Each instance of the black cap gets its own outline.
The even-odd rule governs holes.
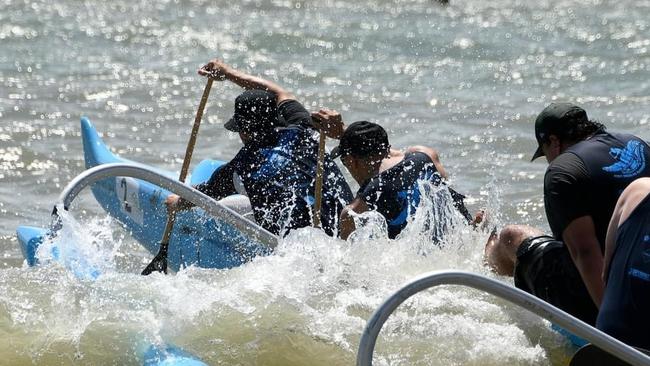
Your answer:
[[[277,105],[277,98],[275,94],[269,91],[261,90],[246,90],[235,99],[235,109],[233,117],[223,127],[234,132],[250,132],[271,129],[279,125]]]
[[[356,157],[365,157],[387,153],[390,147],[386,131],[380,125],[366,121],[360,121],[349,124],[341,137],[339,145],[331,152],[332,157],[352,155]]]
[[[537,117],[535,123],[535,135],[538,143],[538,147],[531,160],[532,161],[543,155],[542,145],[547,139],[549,135],[555,135],[559,137],[570,135],[579,123],[589,121],[585,110],[571,103],[552,103],[543,110]]]

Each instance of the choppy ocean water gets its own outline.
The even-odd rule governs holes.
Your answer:
[[[289,238],[275,255],[229,271],[188,269],[175,276],[141,278],[136,269],[145,256],[117,224],[109,222],[88,193],[75,208],[76,219],[92,231],[69,236],[79,246],[95,240],[116,267],[96,283],[78,280],[56,265],[25,269],[14,233],[18,225],[46,226],[55,200],[65,184],[84,169],[78,118],[88,116],[119,156],[178,172],[204,82],[195,69],[214,56],[243,69],[274,80],[293,92],[310,109],[328,107],[341,111],[346,120],[370,119],[387,127],[394,147],[423,144],[438,148],[454,187],[470,196],[470,209],[489,208],[495,224],[524,223],[546,228],[541,192],[545,162],[529,162],[535,147],[531,121],[551,100],[573,101],[611,129],[634,133],[650,141],[650,20],[650,1],[453,1],[446,7],[434,1],[245,1],[240,3],[191,1],[58,1],[0,1],[0,333],[0,364],[139,364],[142,343],[168,341],[189,349],[211,364],[352,364],[363,325],[379,302],[403,282],[425,271],[454,268],[487,274],[479,262],[486,233],[458,230],[446,248],[421,257],[422,243],[413,235],[393,243],[379,240],[350,243],[329,239],[307,230]],[[571,348],[540,319],[483,294],[450,287],[419,295],[387,323],[378,345],[376,362],[383,364],[562,364]],[[230,117],[238,87],[215,82],[194,156],[194,163],[206,157],[228,160],[240,145],[237,137],[223,130],[222,123]]]

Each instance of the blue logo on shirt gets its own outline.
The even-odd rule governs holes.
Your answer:
[[[648,273],[635,268],[630,268],[627,274],[630,276],[635,277],[642,280],[650,282],[650,274],[648,274]]]
[[[628,142],[624,149],[612,147],[609,152],[612,157],[617,161],[613,164],[603,168],[603,170],[614,174],[614,177],[619,178],[628,178],[636,176],[642,172],[645,168],[645,163],[644,146],[641,142],[634,140]]]
[[[650,249],[648,246],[650,243],[650,235],[645,235],[643,238],[643,242],[646,243],[645,246],[645,248],[641,255],[644,264],[645,263],[650,263]]]

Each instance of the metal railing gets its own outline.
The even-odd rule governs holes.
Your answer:
[[[62,205],[66,211],[72,202],[82,190],[100,180],[116,176],[137,178],[159,186],[172,192],[191,202],[213,216],[231,225],[244,234],[272,249],[276,247],[278,242],[278,237],[251,221],[242,216],[236,212],[190,186],[159,173],[150,168],[138,165],[121,163],[110,163],[101,165],[88,169],[73,179],[65,188],[59,196],[57,205]],[[56,220],[56,205],[53,212]]]
[[[409,282],[384,301],[368,321],[361,338],[357,358],[357,366],[367,366],[372,365],[372,357],[377,337],[383,325],[392,312],[401,304],[410,297],[419,292],[438,285],[460,285],[474,288],[491,294],[509,301],[534,313],[564,328],[568,331],[588,341],[605,351],[635,366],[639,365],[650,366],[650,357],[627,345],[536,297],[516,288],[486,277],[472,273],[457,271],[435,272],[425,274]]]

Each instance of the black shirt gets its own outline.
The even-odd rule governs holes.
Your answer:
[[[217,199],[236,193],[245,194],[250,198],[256,220],[260,225],[274,234],[285,235],[291,230],[312,225],[312,207],[314,203],[314,193],[318,147],[318,132],[311,127],[311,117],[308,111],[296,100],[287,100],[278,105],[278,112],[289,127],[276,129],[265,141],[246,144],[232,160],[213,173],[208,182],[198,185],[197,189]],[[326,153],[323,180],[323,198],[321,212],[321,223],[324,230],[330,235],[337,233],[339,216],[342,209],[352,198],[351,190],[333,160]]]
[[[389,238],[395,238],[406,226],[409,218],[414,215],[420,203],[422,191],[428,195],[433,204],[430,219],[426,224],[434,226],[422,228],[431,230],[435,241],[439,240],[440,236],[447,231],[447,221],[445,217],[441,217],[445,210],[446,202],[451,202],[466,218],[471,219],[463,203],[463,196],[450,189],[442,190],[434,190],[438,185],[443,184],[442,179],[431,159],[427,154],[420,152],[406,153],[404,159],[395,165],[362,184],[357,194],[368,206],[371,210],[375,210],[380,213],[386,218]],[[420,187],[420,182],[427,182],[430,184]]]
[[[601,132],[570,147],[551,162],[546,172],[544,182],[544,196],[546,215],[555,239],[562,240],[562,233],[573,220],[585,216],[592,216],[597,236],[603,251],[608,224],[619,196],[628,184],[636,178],[650,176],[650,147],[642,140],[632,135]]]

